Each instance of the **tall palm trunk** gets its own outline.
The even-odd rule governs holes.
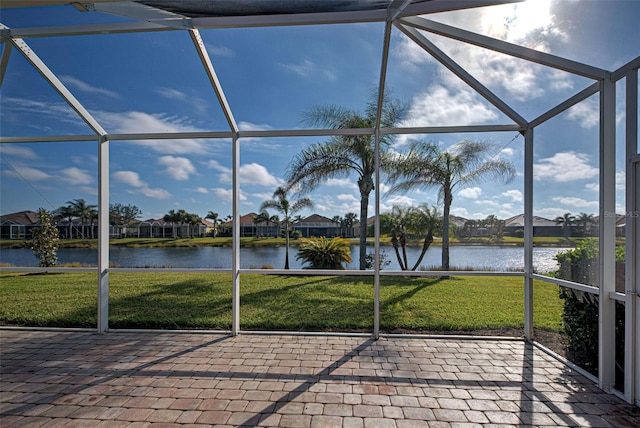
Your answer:
[[[285,264],[284,269],[289,269],[289,243],[290,245],[289,236],[289,224],[286,220],[285,225],[285,247],[286,251],[285,258]]]
[[[367,251],[367,230],[368,208],[368,203],[370,192],[374,189],[372,176],[367,177],[361,177],[358,181],[359,188],[361,196],[360,207],[360,236],[359,240],[360,250],[359,260],[360,270],[366,270],[367,265],[366,261]]]
[[[449,236],[449,225],[450,207],[452,203],[453,198],[451,189],[449,183],[446,183],[444,187],[444,199],[443,216],[442,239],[442,271],[449,271],[450,267],[449,247],[450,243]]]
[[[402,271],[406,271],[406,267],[403,263],[402,257],[401,257],[399,249],[398,238],[395,236],[395,232],[392,237],[391,242],[395,252],[399,266]]]
[[[427,235],[427,236],[424,240],[422,250],[420,256],[411,270],[414,271],[418,268],[424,257],[431,244],[433,241],[433,234],[431,230],[430,229]]]

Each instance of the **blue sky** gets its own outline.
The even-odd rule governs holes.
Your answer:
[[[300,129],[303,114],[314,105],[334,104],[362,111],[379,79],[383,34],[383,23],[319,26],[201,30],[203,40],[240,129]],[[24,40],[109,133],[216,131],[228,130],[224,116],[187,32],[170,32],[31,39]],[[640,54],[640,1],[531,0],[522,3],[433,15],[429,18],[613,71]],[[110,201],[140,207],[143,219],[161,217],[173,208],[204,215],[213,210],[222,217],[231,214],[231,140],[203,140],[111,141],[110,146]],[[598,214],[598,97],[594,96],[536,129],[534,201],[534,213],[551,219],[566,212]],[[2,144],[0,213],[5,214],[21,210],[54,209],[75,198],[97,203],[97,142]],[[435,61],[399,31],[393,30],[386,89],[410,106],[405,126],[511,124],[510,120]],[[528,120],[590,85],[593,81],[432,35],[427,37]],[[90,129],[17,51],[13,49],[0,94],[1,136],[26,136],[92,134]],[[483,182],[460,190],[455,196],[451,213],[468,218],[483,218],[492,213],[503,219],[523,212],[523,138],[516,132],[501,133],[420,135],[413,138],[449,146],[464,139],[486,141],[496,145],[496,154],[513,162],[519,176],[509,184]],[[288,162],[298,151],[324,138],[241,139],[241,212],[255,212],[282,182]],[[3,9],[0,21],[9,28],[122,21],[117,17],[91,12],[80,12],[71,6],[49,8]],[[330,217],[360,210],[355,176],[329,181],[309,195],[316,207],[309,211]],[[383,182],[382,211],[395,204],[437,203],[437,190],[386,196]],[[624,212],[623,150],[618,151],[618,212]],[[624,136],[623,84],[618,84],[618,135]],[[409,142],[405,135],[397,138],[392,150],[403,151]]]

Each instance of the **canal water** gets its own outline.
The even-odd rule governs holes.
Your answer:
[[[232,262],[232,250],[228,247],[149,248],[131,248],[114,246],[110,248],[110,259],[112,266],[127,268],[132,267],[210,268],[230,269]],[[452,269],[502,271],[522,270],[524,265],[524,251],[522,247],[476,246],[451,246],[450,251],[450,264]],[[285,259],[285,247],[240,248],[240,268],[283,268]],[[533,251],[534,270],[539,273],[546,273],[558,269],[554,256],[558,253],[569,249],[565,248],[536,247]],[[97,249],[73,249],[58,250],[58,264],[77,263],[84,265],[97,265],[98,256]],[[23,267],[38,266],[38,261],[29,249],[2,249],[0,253],[0,263]],[[439,267],[441,263],[441,247],[431,247],[421,263],[421,271]],[[392,247],[382,246],[381,250],[385,259],[391,262],[382,270],[400,270]],[[291,269],[300,269],[306,267],[301,261],[296,259],[297,247],[290,247],[289,257]],[[347,269],[358,269],[359,246],[351,246],[353,262],[347,265]],[[420,248],[408,248],[407,253],[410,266],[414,264],[420,253]],[[368,253],[373,253],[374,247],[368,247]]]

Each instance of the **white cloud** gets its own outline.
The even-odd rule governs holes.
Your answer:
[[[70,167],[60,171],[60,178],[64,181],[70,184],[74,185],[83,184],[85,185],[93,182],[93,178],[87,170],[83,170],[75,167]]]
[[[11,177],[16,177],[21,178],[27,181],[39,181],[50,180],[54,178],[53,176],[41,170],[34,168],[22,165],[13,165],[16,170],[5,170],[4,175]]]
[[[190,175],[196,172],[195,168],[189,159],[182,157],[164,156],[158,159],[158,163],[165,166],[166,168],[165,172],[175,179],[181,181],[188,180]]]
[[[473,187],[469,188],[465,188],[461,190],[457,193],[458,196],[465,199],[478,199],[482,194],[482,189],[479,187]]]
[[[624,190],[626,187],[626,174],[624,170],[623,170],[616,172],[616,189],[620,190]]]
[[[503,148],[500,152],[500,154],[506,156],[511,157],[515,154],[515,150],[507,147],[508,148]]]
[[[510,198],[515,202],[519,202],[523,201],[523,196],[520,190],[509,190],[503,193],[500,195],[509,198]]]
[[[296,64],[278,64],[283,68],[290,71],[303,77],[309,77],[313,73],[316,68],[316,64],[308,59],[305,59],[302,63]]]
[[[20,147],[14,144],[0,144],[0,154],[3,156],[11,156],[20,157],[26,159],[38,159],[39,157],[32,149],[25,147]]]
[[[324,183],[328,186],[330,186],[339,187],[345,189],[351,189],[357,191],[359,191],[357,184],[347,178],[341,179],[334,178],[330,178]]]
[[[233,197],[233,192],[231,188],[227,189],[221,188],[213,188],[212,190],[216,197],[217,197],[221,200],[227,202],[231,202]],[[241,192],[239,196],[239,200],[242,201],[246,201],[247,199],[246,195]]]
[[[66,75],[62,75],[58,78],[68,86],[70,86],[84,92],[97,94],[106,96],[112,98],[120,98],[119,94],[113,91],[108,90],[96,87],[89,84],[81,80],[71,76]]]
[[[209,193],[208,189],[207,189],[203,187],[197,187],[195,191],[202,194],[207,194]]]
[[[588,183],[584,186],[589,190],[596,191],[599,191],[599,183],[597,182],[593,183]]]
[[[283,183],[283,181],[270,174],[266,167],[257,163],[248,163],[240,166],[239,171],[240,184],[251,184],[265,186],[277,186]]]
[[[63,102],[55,102],[35,101],[31,99],[8,97],[2,97],[2,102],[11,105],[11,110],[7,109],[3,110],[3,114],[10,114],[15,115],[15,119],[18,120],[23,117],[29,117],[29,115],[35,115],[39,119],[36,121],[30,121],[29,125],[35,129],[49,132],[52,130],[45,124],[51,122],[61,122],[68,125],[73,125],[75,128],[87,130],[88,128],[75,111],[69,107],[69,105]]]
[[[361,200],[352,194],[344,194],[344,193],[336,196],[337,199],[341,201],[355,202],[359,202]]]
[[[337,80],[337,76],[334,70],[329,69],[325,69],[308,59],[304,59],[301,63],[280,63],[279,66],[293,73],[305,78],[313,76],[321,76],[330,81],[334,81]]]
[[[571,151],[569,152],[562,152],[554,154],[552,157],[541,159],[539,163],[534,164],[534,178],[537,180],[550,180],[558,182],[566,182],[592,178],[598,176],[599,172],[598,168],[589,165],[589,156],[585,154]]]
[[[139,193],[151,198],[158,199],[167,199],[172,195],[164,189],[158,188],[150,188],[147,183],[141,180],[138,173],[131,171],[115,171],[112,176],[116,180],[132,187],[135,189],[128,192],[133,193]]]
[[[567,39],[564,33],[563,23],[556,23],[548,0],[531,0],[522,3],[503,5],[429,15],[425,18],[442,22],[453,26],[543,51],[550,51],[550,46],[562,43]],[[509,57],[492,51],[431,34],[424,33],[428,38],[472,75],[493,90],[497,88],[520,101],[527,101],[544,96],[547,90],[566,90],[570,84],[567,74],[560,76],[552,69],[534,65],[530,62]],[[435,61],[415,43],[406,37],[402,37],[394,54],[400,57],[403,65],[411,72],[420,72],[422,64]],[[439,80],[449,85],[460,85],[460,79],[451,72],[439,76]]]
[[[546,207],[548,208],[536,209],[534,210],[533,215],[553,220],[557,217],[562,216],[567,212],[567,208],[553,207]]]
[[[238,125],[239,130],[244,131],[257,131],[268,130],[272,129],[272,127],[268,125],[264,124],[256,124],[246,121],[240,121],[239,120]]]
[[[112,177],[117,181],[127,184],[133,187],[142,187],[147,184],[140,180],[139,174],[135,172],[131,171],[118,171],[113,173]]]
[[[590,98],[575,105],[569,109],[567,114],[569,118],[578,122],[582,128],[588,129],[599,126],[600,115],[598,102]]]
[[[234,52],[229,48],[225,46],[218,45],[206,44],[206,48],[209,53],[216,56],[227,57],[232,57],[234,56]]]
[[[273,199],[273,193],[265,192],[260,192],[256,193],[252,193],[251,196],[254,200],[258,201],[261,203],[264,201]]]
[[[550,71],[550,86],[555,90],[560,91],[565,90],[569,90],[573,89],[574,85],[572,81],[568,77],[568,73],[558,70],[554,69]]]
[[[214,160],[209,160],[207,163],[207,167],[224,173],[231,173],[231,168],[226,167],[220,164],[218,161]]]
[[[598,201],[588,201],[584,199],[576,197],[553,197],[552,200],[560,203],[564,205],[579,208],[584,208],[588,207],[597,208],[599,204]]]
[[[257,163],[242,164],[239,169],[239,178],[241,184],[248,184],[275,187],[283,184],[283,180],[277,178],[270,173],[269,172],[266,167]],[[215,160],[210,160],[207,164],[209,168],[214,169],[221,172],[218,179],[223,183],[232,183],[232,169],[223,166]]]
[[[471,217],[467,209],[463,207],[452,207],[450,213],[455,216],[466,218],[470,218]]]
[[[155,90],[157,91],[156,92],[163,97],[168,99],[177,100],[183,101],[187,99],[187,95],[183,92],[174,89],[168,88],[159,88]]]
[[[160,200],[168,199],[171,195],[169,192],[164,189],[158,188],[154,188],[144,187],[139,189],[139,193],[141,193],[146,196],[150,198],[157,199],[162,199]]]
[[[463,125],[479,124],[494,120],[500,116],[481,102],[479,97],[472,89],[464,88],[450,90],[438,84],[434,84],[426,91],[414,97],[411,103],[407,119],[400,125],[405,127],[418,126]]]
[[[392,206],[413,206],[417,203],[415,199],[405,195],[398,195],[393,197],[389,198],[386,199],[386,203],[391,205]]]
[[[100,112],[96,114],[97,119],[111,132],[128,134],[143,133],[173,133],[196,132],[201,130],[189,124],[187,118],[169,117],[162,114],[152,114],[136,111],[122,113]],[[163,154],[197,154],[206,152],[206,146],[201,140],[189,139],[182,139],[178,140],[170,139],[161,139],[159,140],[132,140],[131,143],[142,146]]]

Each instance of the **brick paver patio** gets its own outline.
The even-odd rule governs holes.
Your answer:
[[[260,335],[229,336],[210,334],[154,333],[111,333],[102,335],[82,332],[1,330],[0,423],[1,427],[40,426],[114,427],[177,426],[376,427],[571,426],[640,427],[640,409],[600,391],[588,379],[524,341],[402,338],[373,340],[363,337]]]

